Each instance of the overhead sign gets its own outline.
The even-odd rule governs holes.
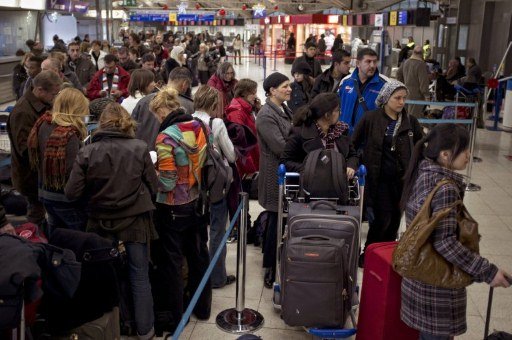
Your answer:
[[[398,25],[407,25],[408,17],[408,12],[406,11],[401,11],[399,12],[398,13]]]
[[[142,14],[136,13],[131,13],[130,16],[130,21],[151,22],[168,22],[169,20],[169,15],[167,14],[155,14],[149,13],[151,14],[141,13]]]
[[[86,13],[89,7],[89,3],[79,1],[71,0],[46,0],[46,9],[51,10],[69,12],[73,12]]]
[[[391,11],[390,13],[389,22],[390,26],[396,26],[397,24],[397,12],[395,11]]]
[[[374,22],[375,27],[383,27],[384,25],[384,14],[375,14],[375,24]]]

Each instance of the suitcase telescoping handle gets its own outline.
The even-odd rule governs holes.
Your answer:
[[[494,288],[490,287],[489,291],[488,302],[486,318],[484,334],[484,340],[487,339],[489,332],[490,323],[492,306]],[[505,276],[506,280],[511,284],[512,284],[512,277],[508,276]]]

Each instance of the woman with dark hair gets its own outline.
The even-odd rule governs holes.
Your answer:
[[[434,195],[429,209],[434,214],[453,206],[456,201],[463,199],[466,187],[463,176],[455,172],[465,170],[471,156],[469,151],[470,137],[467,129],[460,125],[450,124],[438,124],[428,134],[416,144],[404,181],[404,188],[402,198],[402,208],[405,212],[407,226],[409,226],[422,207],[427,197],[441,180],[448,179],[449,183],[442,185]],[[402,278],[401,319],[409,326],[420,331],[420,340],[430,339],[447,340],[466,332],[466,316],[467,293],[465,288],[453,289],[434,286],[411,279]],[[462,245],[458,239],[457,209],[451,209],[447,216],[438,222],[429,239],[435,251],[450,263],[470,275],[475,282],[485,282],[494,287],[508,287],[507,274],[486,259]]]
[[[127,110],[131,116],[133,110],[139,101],[147,95],[153,92],[155,85],[155,76],[153,72],[149,70],[145,69],[136,69],[131,73],[130,80],[128,86],[128,90],[129,96],[122,101],[121,106]]]
[[[354,175],[359,163],[357,155],[348,135],[348,125],[340,121],[339,98],[337,94],[333,93],[322,93],[315,97],[310,104],[304,106],[294,115],[292,128],[281,157],[282,163],[284,163],[287,171],[300,172],[303,170],[303,163],[308,153],[318,149],[334,149],[343,155],[346,161],[347,169],[346,173],[348,178],[352,178]]]
[[[263,264],[265,271],[264,284],[266,288],[271,288],[275,279],[275,274],[278,204],[278,176],[277,172],[281,156],[284,149],[289,131],[292,126],[292,112],[284,102],[290,100],[291,89],[288,77],[278,72],[270,74],[264,81],[263,86],[267,98],[265,103],[257,115],[256,124],[259,148],[261,152],[258,181],[258,200],[261,206],[268,211],[268,217],[265,238]]]
[[[312,70],[310,66],[307,62],[303,61],[299,61],[292,65],[292,76],[294,77],[294,81],[289,85],[292,89],[291,99],[287,102],[290,109],[295,113],[303,106],[309,103],[311,99],[311,92],[314,84],[314,80],[311,76]]]
[[[335,39],[333,44],[331,48],[331,55],[335,52],[343,49],[343,45],[344,43],[342,37],[341,39],[341,34],[338,34]]]
[[[234,89],[238,81],[235,77],[235,72],[232,64],[228,62],[223,62],[225,63],[220,64],[218,68],[216,73],[209,78],[207,85],[208,85],[218,90],[220,94],[220,101],[218,106],[219,118],[223,117],[225,108],[227,108],[234,97]]]
[[[396,239],[401,217],[399,205],[403,186],[402,179],[409,164],[413,146],[423,135],[422,129],[417,119],[407,113],[404,107],[408,92],[404,84],[395,80],[391,80],[383,86],[376,100],[377,109],[366,113],[356,127],[352,136],[352,140],[356,149],[362,149],[362,162],[366,167],[368,172],[366,186],[365,205],[369,226],[365,247],[373,243],[391,241]],[[364,263],[364,249],[359,260],[359,266],[362,267]]]
[[[240,36],[240,34],[237,34],[237,35],[233,41],[233,45],[234,57],[235,65],[237,65],[236,59],[237,61],[237,56],[238,54],[239,64],[242,65],[241,56],[241,51],[243,47],[243,42]]]

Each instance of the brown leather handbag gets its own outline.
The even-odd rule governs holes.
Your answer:
[[[453,209],[457,209],[457,236],[460,243],[465,247],[476,253],[479,253],[479,244],[478,223],[472,218],[460,199],[450,206],[432,215],[430,205],[435,194],[442,186],[453,182],[447,179],[442,179],[428,196],[420,210],[400,240],[393,254],[393,269],[403,277],[411,279],[437,287],[448,288],[462,288],[470,285],[473,281],[472,277],[442,257],[434,248],[430,240],[430,236],[436,227]]]

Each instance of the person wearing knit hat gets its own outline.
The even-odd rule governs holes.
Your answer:
[[[268,218],[265,241],[263,248],[264,253],[263,264],[265,271],[264,284],[266,288],[271,288],[275,279],[276,244],[277,234],[278,191],[277,172],[281,156],[284,149],[286,140],[292,125],[292,113],[285,102],[290,100],[291,89],[289,79],[285,75],[276,72],[270,75],[264,80],[263,85],[267,97],[266,102],[259,111],[256,120],[256,126],[260,155],[258,185],[258,200],[260,205],[268,211]]]
[[[310,76],[311,72],[312,72],[311,68],[307,62],[301,61],[293,64],[292,69],[292,75],[295,81],[290,84],[292,91],[290,100],[287,103],[290,109],[295,113],[301,107],[309,103],[311,99],[311,91],[313,87],[314,81]]]
[[[402,193],[403,183],[402,179],[409,165],[415,144],[423,137],[423,131],[417,119],[406,112],[404,103],[409,92],[404,84],[395,80],[389,80],[382,88],[375,102],[377,109],[366,112],[356,126],[352,136],[352,140],[356,149],[362,149],[362,162],[368,168],[365,203],[369,227],[365,248],[371,243],[392,241],[396,239],[401,217],[400,204]],[[359,266],[364,267],[364,249],[359,259]]]

